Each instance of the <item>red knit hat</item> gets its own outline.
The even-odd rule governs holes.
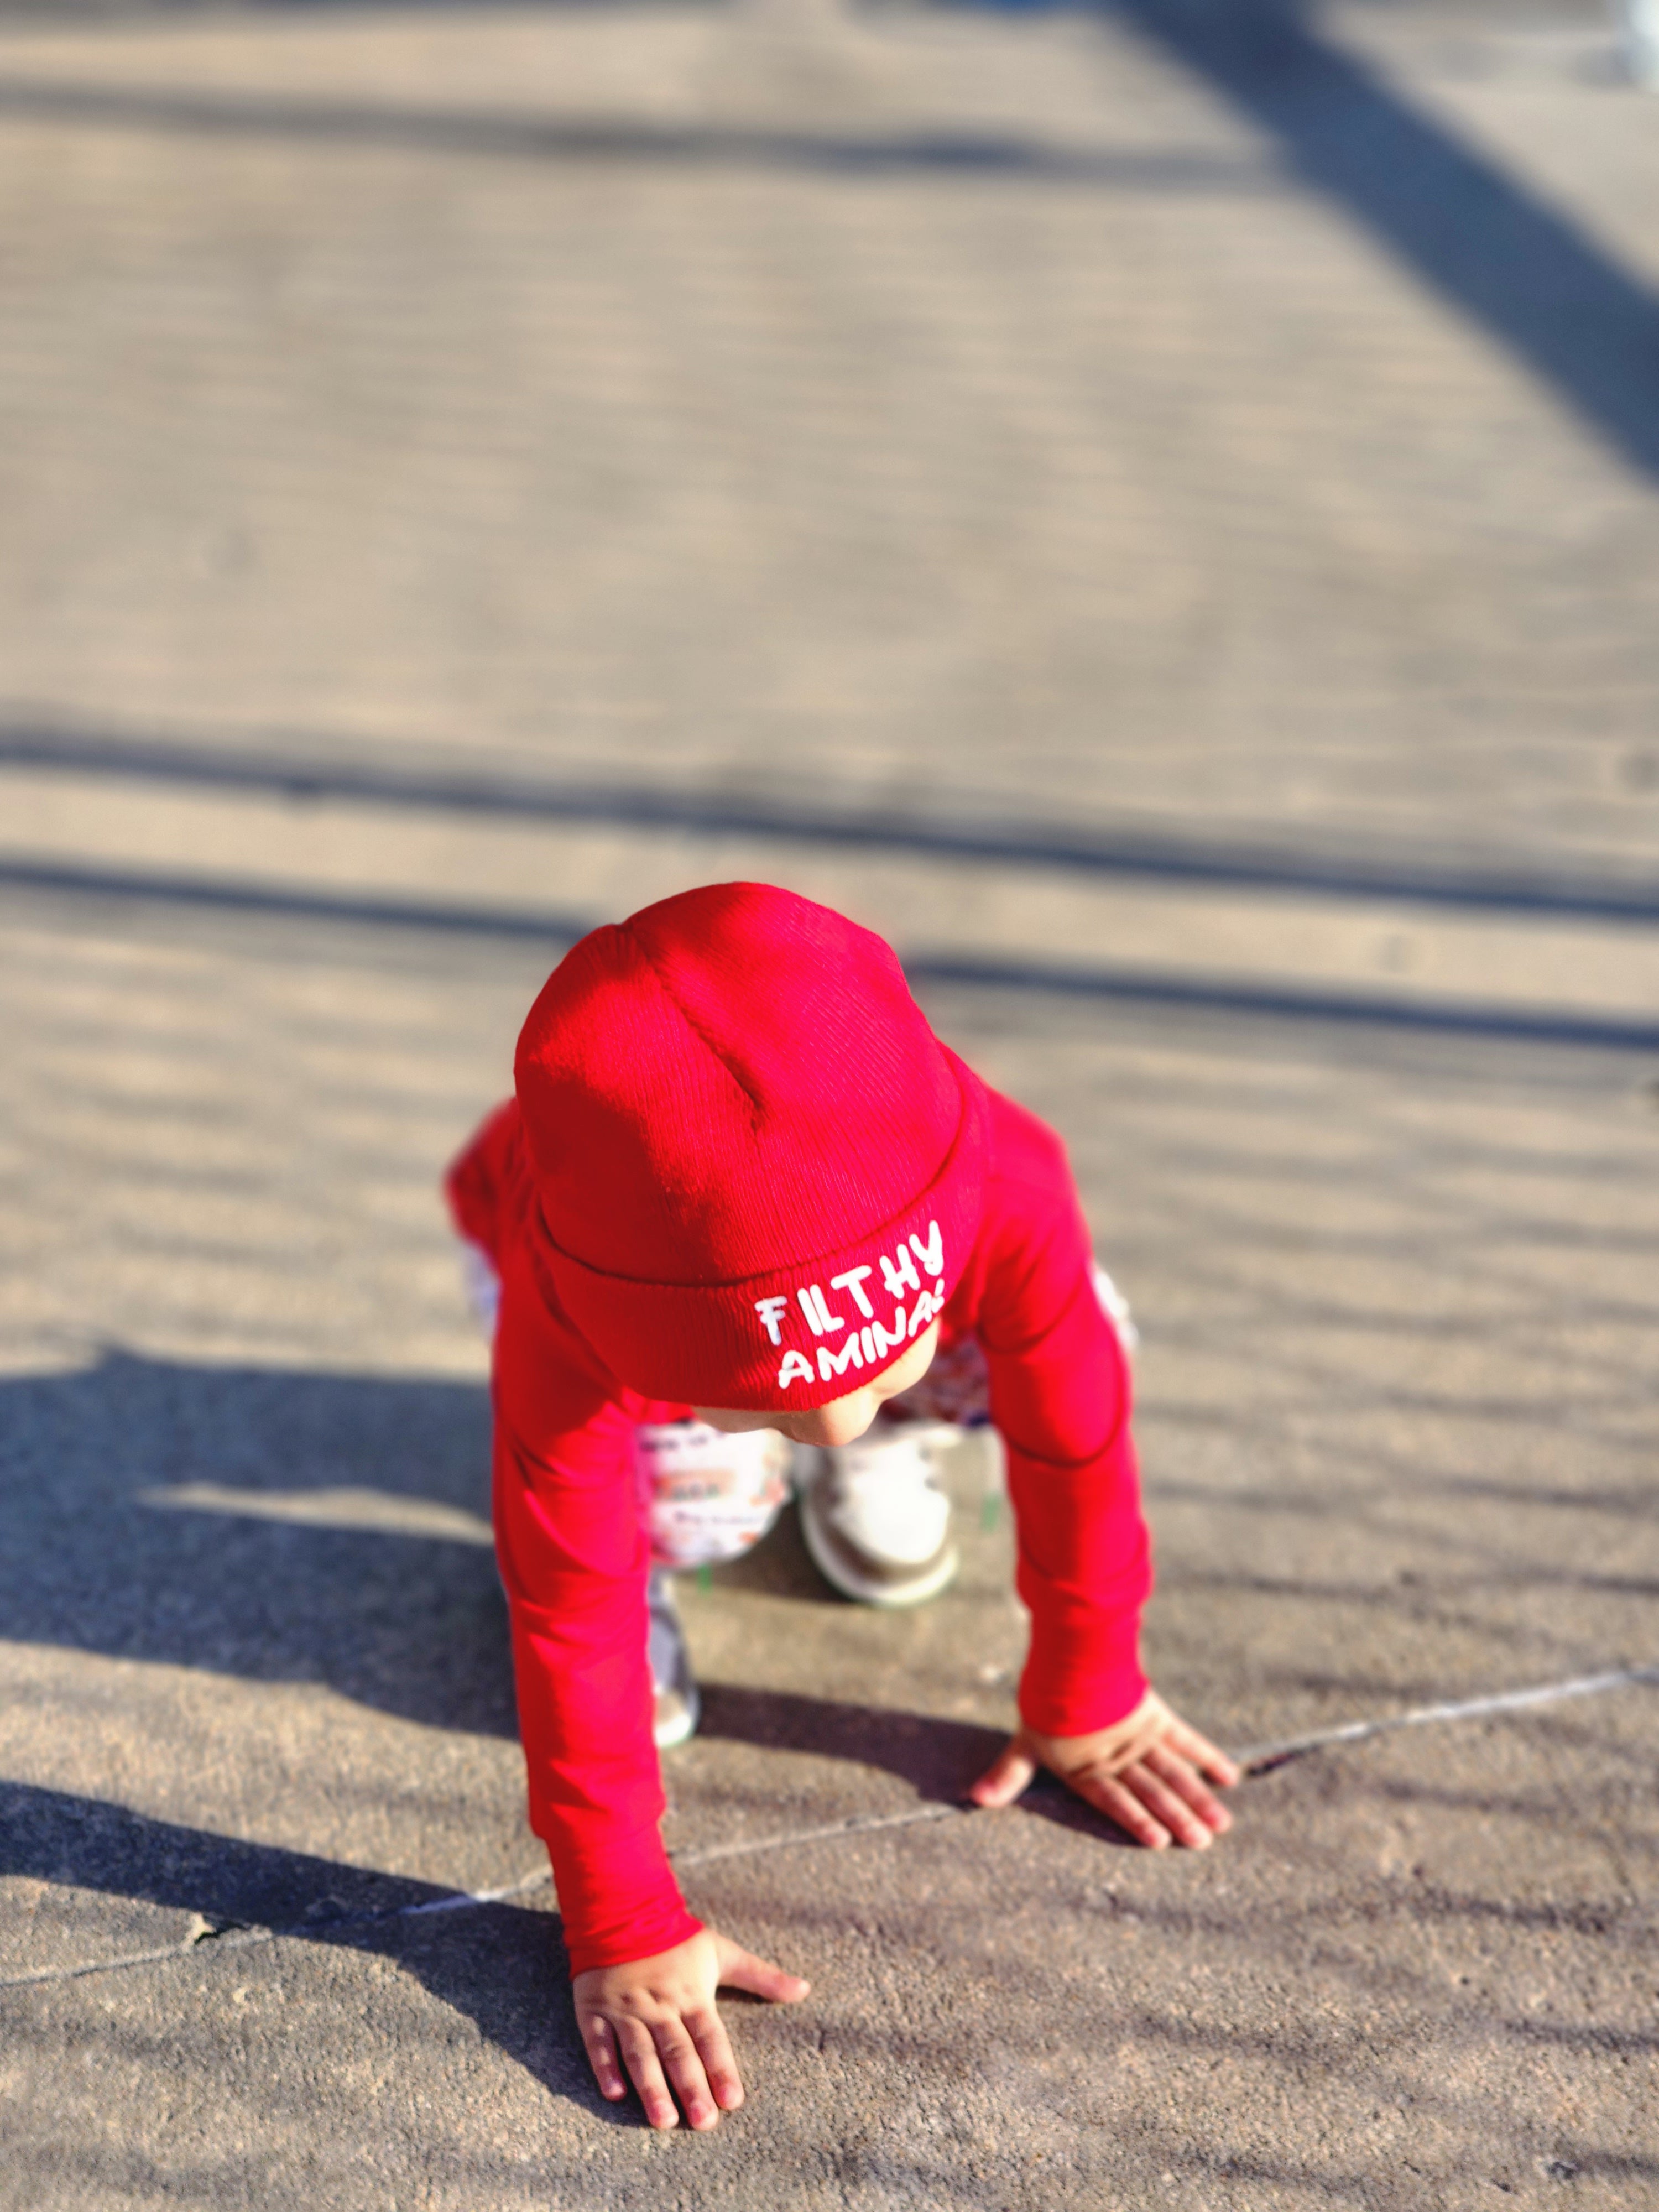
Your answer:
[[[895,1360],[939,1312],[963,1269],[979,1221],[986,1144],[986,1109],[979,1080],[934,1037],[886,943],[829,909],[775,887],[736,884],[706,886],[662,902],[580,940],[547,981],[520,1036],[514,1076],[535,1164],[543,1234],[537,1240],[564,1310],[622,1382],[654,1398],[752,1410],[806,1410],[844,1395]]]

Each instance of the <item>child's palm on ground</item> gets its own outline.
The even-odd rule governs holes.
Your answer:
[[[624,2097],[630,2077],[653,2128],[672,2128],[678,2121],[676,2097],[692,2128],[705,2130],[744,2101],[741,2081],[715,2002],[719,1986],[734,1986],[772,2002],[794,2002],[808,1994],[808,1984],[707,1928],[672,1949],[637,1961],[587,1970],[574,1977],[573,1989],[578,2027],[601,2092],[610,2100]]]
[[[1229,1787],[1238,1780],[1240,1771],[1232,1760],[1173,1712],[1151,1691],[1133,1711],[1111,1728],[1079,1737],[1049,1737],[1023,1727],[969,1793],[973,1802],[986,1808],[1010,1804],[1021,1794],[1041,1766],[1055,1774],[1081,1797],[1147,1848],[1162,1849],[1172,1841],[1189,1848],[1203,1848],[1231,1825],[1231,1815],[1208,1786]]]

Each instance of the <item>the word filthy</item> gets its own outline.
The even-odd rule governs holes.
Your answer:
[[[822,1341],[817,1346],[817,1379],[827,1382],[853,1368],[884,1364],[888,1354],[929,1325],[945,1304],[943,1239],[935,1221],[924,1239],[914,1235],[899,1245],[893,1258],[878,1254],[877,1260],[887,1295],[896,1302],[891,1323],[884,1327],[864,1285],[877,1267],[859,1265],[830,1279],[829,1289],[847,1292],[862,1320],[853,1324],[838,1352]],[[816,1282],[797,1289],[794,1298],[814,1336],[821,1339],[849,1328],[847,1319],[830,1309],[824,1286]],[[755,1301],[755,1309],[774,1347],[782,1343],[782,1322],[792,1301],[778,1295]],[[814,1381],[812,1364],[803,1352],[786,1349],[776,1382],[781,1391],[799,1380]],[[933,1279],[933,1288],[925,1287],[916,1263]]]

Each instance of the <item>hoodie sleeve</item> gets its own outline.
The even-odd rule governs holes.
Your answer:
[[[513,1107],[492,1119],[451,1174],[449,1188],[459,1224],[490,1254],[502,1274],[502,1300],[495,1352],[493,1511],[498,1564],[508,1601],[520,1732],[526,1765],[531,1826],[549,1848],[572,1972],[651,1956],[684,1941],[702,1925],[685,1908],[659,1835],[664,1799],[653,1734],[653,1692],[646,1644],[648,1547],[635,1498],[631,1427],[648,1409],[617,1387],[551,1302],[534,1255],[535,1214]]]
[[[1126,1352],[1096,1291],[1091,1242],[1060,1141],[1031,1115],[993,1094],[996,1163],[972,1275],[977,1310],[971,1322],[987,1354],[992,1417],[1005,1442],[1018,1548],[1017,1588],[1031,1616],[1030,1644],[1018,1699],[1026,1724],[1045,1735],[1076,1735],[1112,1724],[1138,1705],[1147,1686],[1139,1658],[1139,1618],[1152,1586],[1150,1544],[1139,1504],[1138,1470],[1130,1425],[1131,1389]]]

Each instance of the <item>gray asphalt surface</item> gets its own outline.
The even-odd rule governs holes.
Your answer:
[[[956,1809],[1008,1724],[1024,1632],[983,1455],[956,1465],[963,1580],[924,1612],[882,1617],[833,1601],[787,1521],[750,1559],[684,1590],[707,1724],[668,1764],[669,1835],[696,1909],[814,1980],[800,2008],[729,2008],[750,2102],[711,2138],[657,2137],[594,2094],[569,2021],[555,1903],[524,1822],[502,1607],[487,1542],[485,1372],[434,1194],[442,1163],[506,1084],[518,1020],[573,933],[685,884],[745,872],[835,900],[894,935],[942,1032],[1067,1135],[1102,1252],[1138,1309],[1141,1445],[1161,1570],[1148,1657],[1171,1702],[1237,1749],[1659,1661],[1653,1498],[1659,1268],[1659,563],[1654,122],[1592,9],[856,13],[769,6],[0,15],[0,1124],[7,1256],[0,1381],[0,2206],[1195,2208],[1659,2203],[1654,1688],[1648,1680],[1263,1761],[1212,1853],[1138,1855],[1052,1789],[997,1815]]]

